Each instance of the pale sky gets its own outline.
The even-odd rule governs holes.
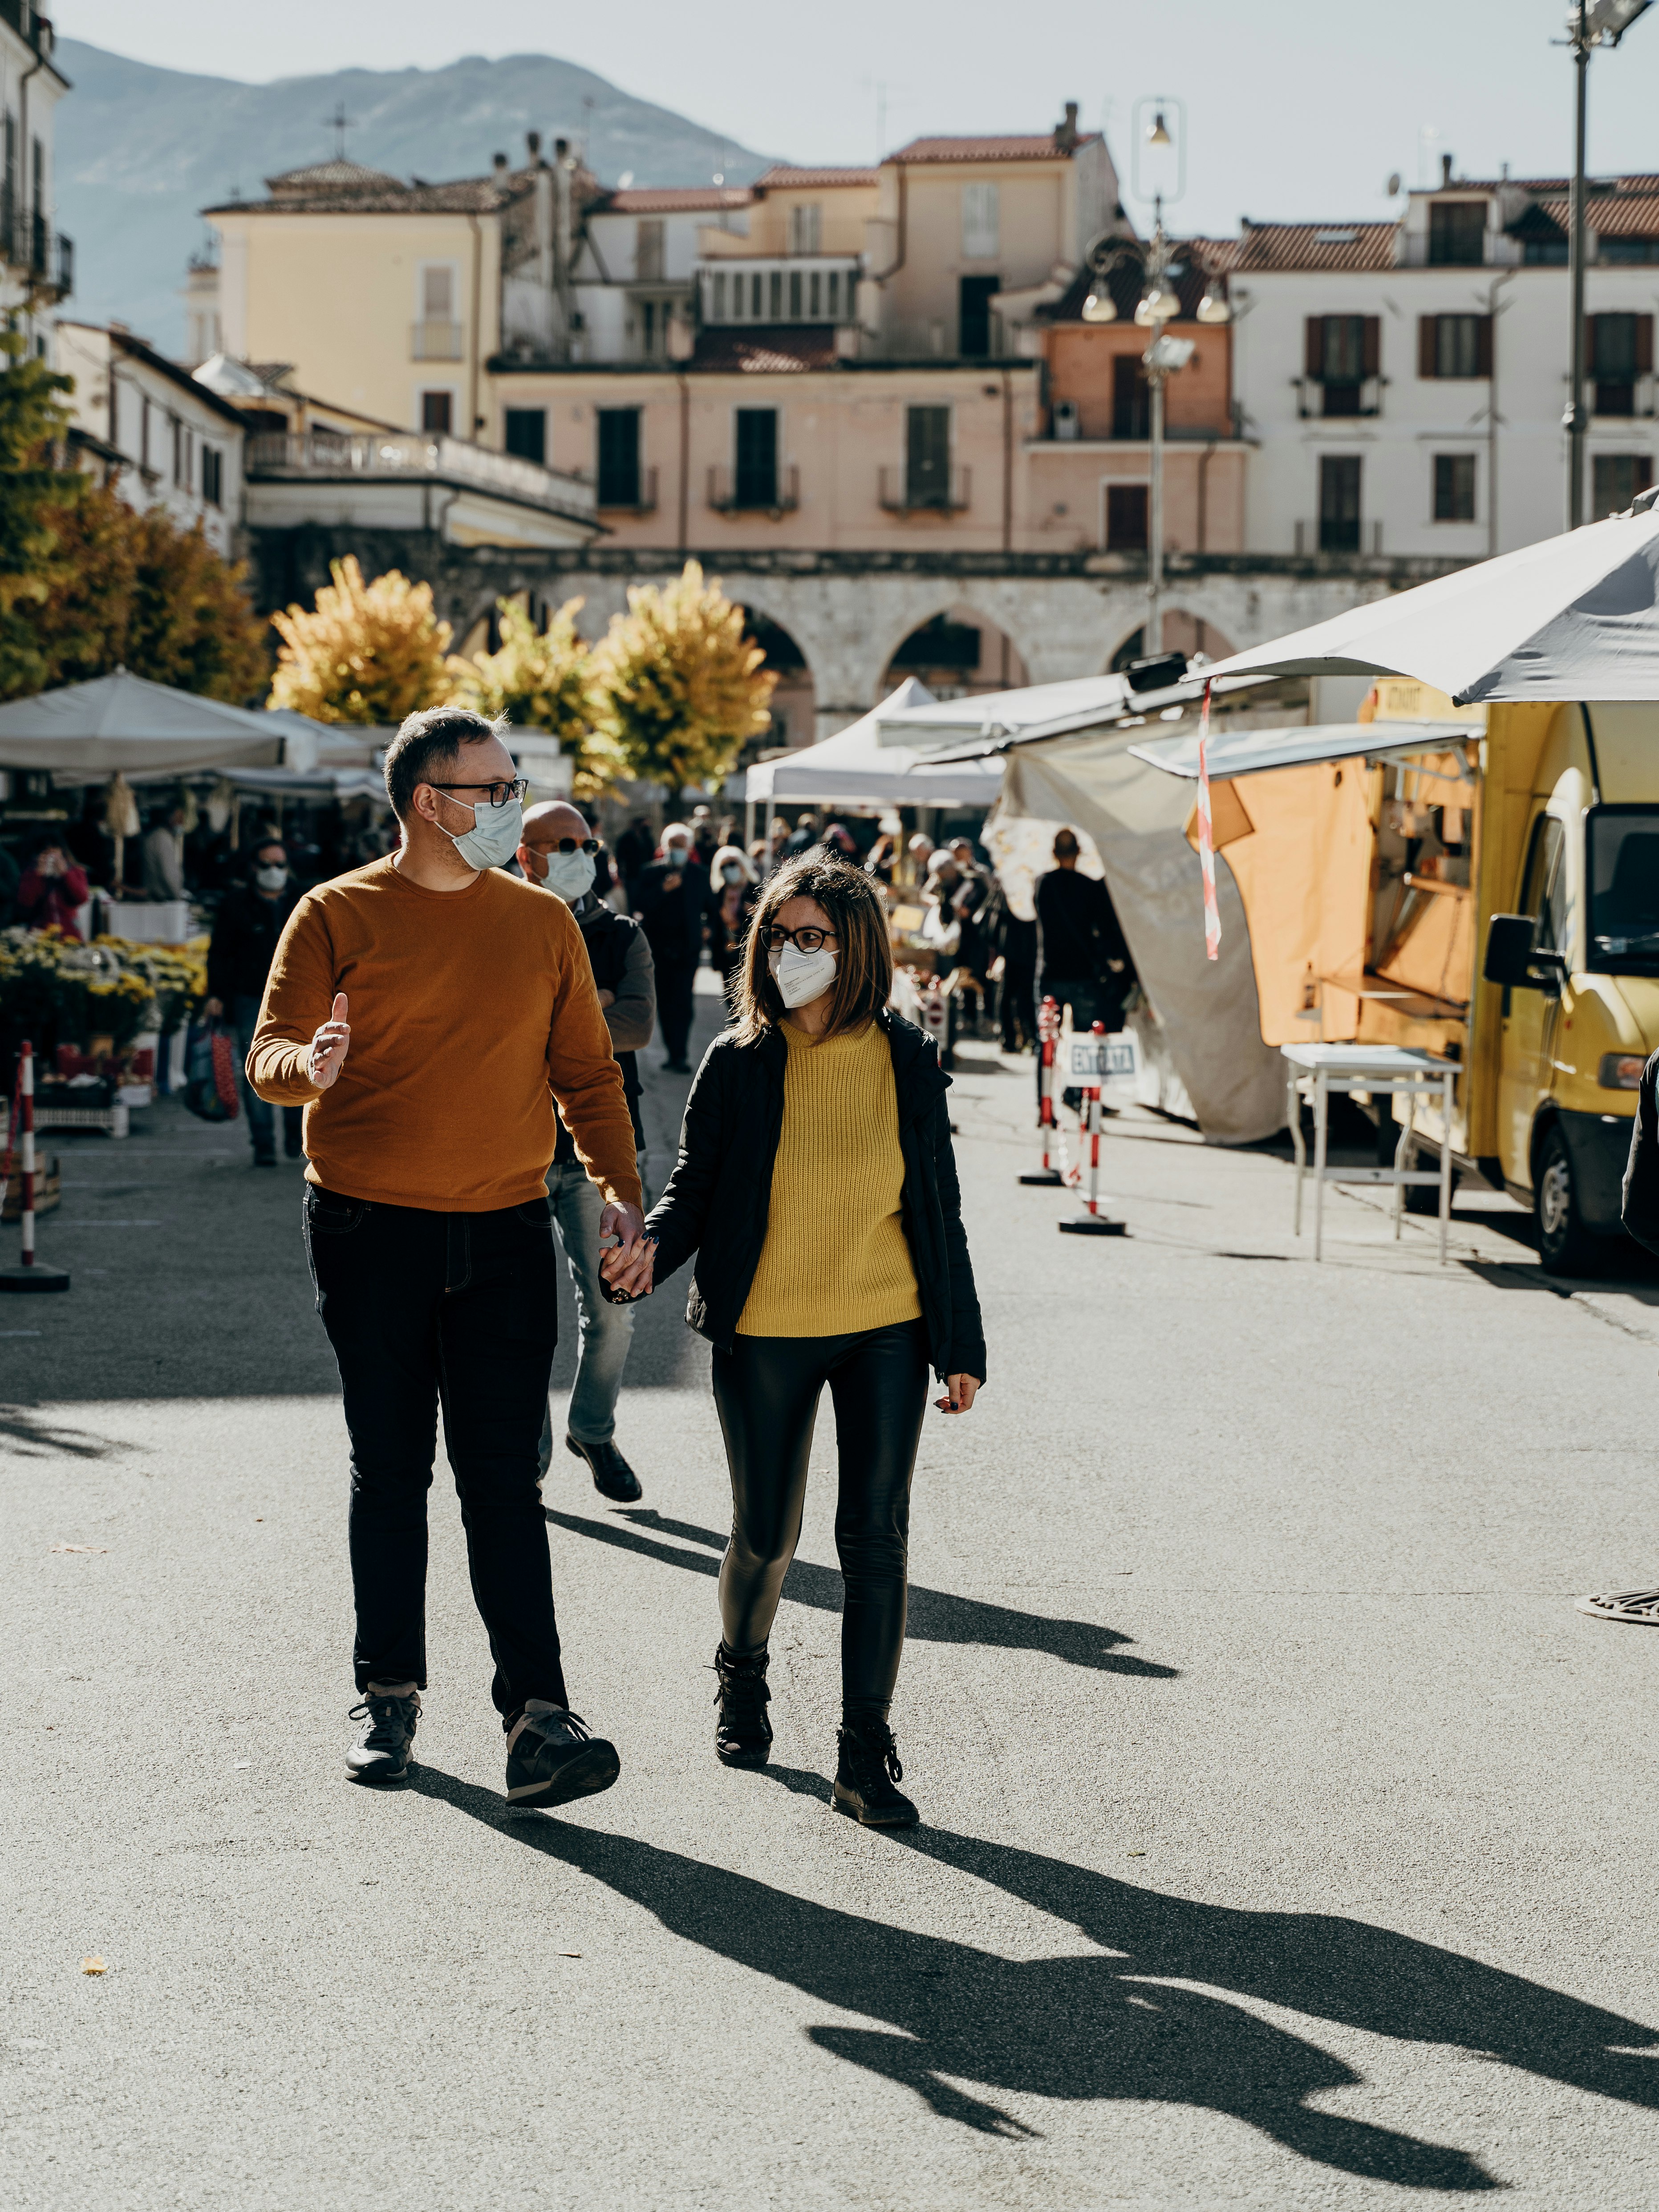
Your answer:
[[[1231,231],[1239,218],[1381,216],[1389,173],[1427,183],[1447,150],[1468,175],[1561,173],[1571,156],[1571,64],[1559,38],[1565,0],[837,0],[831,8],[796,0],[622,0],[605,7],[556,8],[542,0],[498,0],[471,12],[443,0],[56,0],[58,31],[169,68],[260,81],[344,68],[436,67],[471,52],[497,58],[532,50],[565,58],[757,150],[806,161],[864,162],[875,158],[884,85],[888,147],[920,133],[1042,130],[1075,98],[1089,126],[1105,126],[1127,187],[1131,112],[1139,96],[1174,92],[1187,101],[1191,161],[1178,227]],[[1659,7],[1591,67],[1590,167],[1603,171],[1659,167]]]

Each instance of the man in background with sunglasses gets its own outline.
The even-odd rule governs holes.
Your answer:
[[[521,843],[523,787],[497,724],[461,709],[440,708],[409,716],[386,753],[386,786],[403,831],[398,852],[317,887],[301,898],[279,942],[247,1061],[249,1083],[269,1103],[305,1105],[306,1239],[318,1305],[340,1367],[351,1451],[349,1528],[361,1733],[345,1763],[356,1780],[399,1784],[406,1776],[425,1679],[427,1512],[439,1406],[462,1510],[472,1588],[495,1659],[494,1697],[507,1735],[507,1796],[523,1806],[552,1806],[611,1786],[618,1755],[571,1711],[556,1623],[537,1460],[556,1333],[556,1261],[545,1181],[556,1140],[554,1100],[604,1203],[601,1225],[618,1237],[617,1264],[640,1245],[641,1195],[627,1100],[579,927],[566,905],[504,871]]]
[[[642,1487],[614,1440],[616,1408],[635,1318],[633,1304],[608,1302],[600,1291],[602,1199],[577,1158],[574,1139],[561,1122],[546,1188],[574,1292],[579,1332],[577,1362],[566,1419],[565,1449],[589,1464],[596,1489],[608,1499],[624,1504],[640,1500]],[[578,922],[622,1076],[639,1151],[643,1150],[636,1053],[649,1044],[656,1014],[652,951],[638,923],[617,913],[594,892],[600,843],[577,808],[565,802],[546,802],[527,810],[517,859],[526,878],[565,902]],[[540,1467],[544,1479],[550,1465],[553,1441],[550,1403],[541,1435]]]

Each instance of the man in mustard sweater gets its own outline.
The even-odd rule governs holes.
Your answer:
[[[251,1086],[271,1104],[305,1105],[306,1239],[318,1306],[339,1364],[351,1449],[349,1526],[361,1735],[346,1759],[354,1779],[403,1782],[425,1686],[426,1508],[440,1404],[466,1534],[472,1587],[495,1662],[494,1698],[507,1732],[508,1798],[547,1806],[607,1788],[619,1773],[617,1753],[571,1712],[556,1623],[537,1455],[556,1333],[556,1267],[545,1183],[559,1112],[605,1202],[601,1230],[620,1239],[605,1271],[634,1255],[643,1230],[628,1103],[577,923],[563,903],[501,872],[520,842],[522,783],[495,725],[471,713],[442,708],[409,717],[386,753],[386,787],[403,830],[399,852],[315,889],[299,903],[278,945],[246,1066]]]

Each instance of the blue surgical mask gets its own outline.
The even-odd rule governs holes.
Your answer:
[[[513,858],[522,839],[523,811],[520,801],[515,797],[499,808],[481,801],[472,808],[474,818],[472,829],[459,835],[447,831],[462,858],[477,871],[501,866]],[[457,805],[465,805],[467,802],[454,800]]]
[[[574,905],[591,890],[596,879],[596,864],[593,855],[579,851],[569,854],[557,853],[550,855],[544,886],[567,903]]]

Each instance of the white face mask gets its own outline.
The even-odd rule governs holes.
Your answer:
[[[768,951],[769,967],[787,1008],[793,1010],[811,1002],[829,990],[836,980],[837,955],[826,945],[815,953],[805,953],[793,944],[787,944],[779,950]]]
[[[596,864],[594,856],[578,851],[570,854],[556,853],[549,856],[547,873],[544,880],[546,887],[568,904],[575,904],[591,890],[596,879]]]
[[[289,873],[285,866],[270,865],[259,866],[256,871],[255,880],[260,889],[271,892],[279,891],[286,883]]]
[[[727,864],[723,867],[722,873],[724,881],[729,885],[738,885],[745,880],[745,872],[741,866],[735,864]]]
[[[501,807],[491,806],[486,799],[472,806],[473,827],[459,835],[446,830],[463,859],[477,871],[503,866],[514,856],[522,838],[523,808],[516,796]],[[467,802],[454,800],[454,804],[465,806]]]

